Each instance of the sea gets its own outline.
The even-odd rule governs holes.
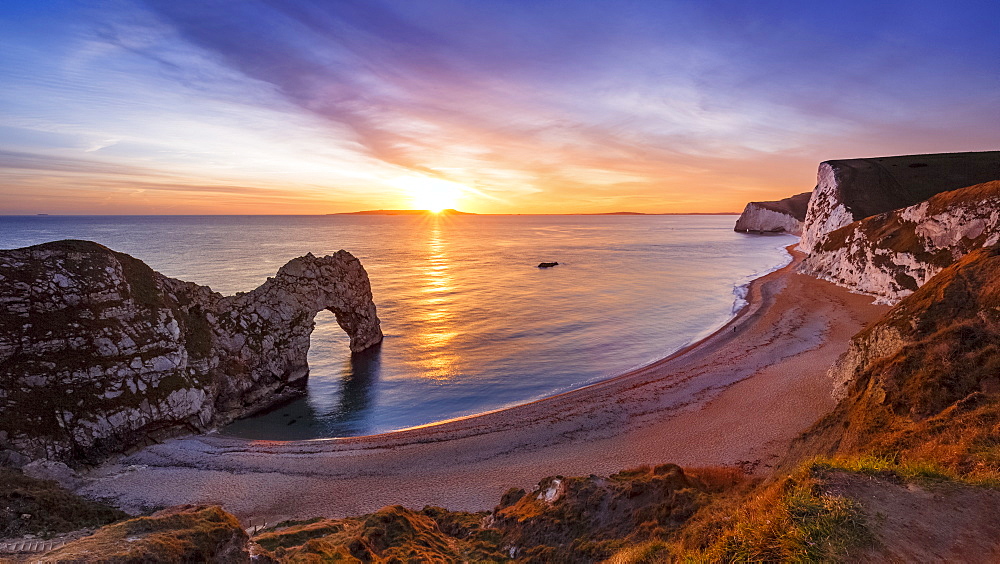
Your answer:
[[[303,397],[218,430],[221,434],[261,440],[291,440],[365,435],[393,431],[503,408],[579,388],[654,362],[712,333],[733,317],[743,305],[748,282],[790,262],[786,247],[798,239],[789,235],[751,235],[733,232],[733,215],[341,215],[315,216],[0,216],[0,249],[17,248],[60,239],[87,239],[136,257],[167,276],[206,285],[224,294],[253,290],[289,260],[309,252],[319,256],[345,249],[359,258],[368,272],[385,339],[380,346],[351,355],[347,337],[329,312],[319,312],[310,342],[308,387]],[[537,268],[540,262],[559,262],[554,268]]]

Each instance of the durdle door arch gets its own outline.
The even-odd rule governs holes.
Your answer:
[[[225,297],[205,286],[166,277],[139,260],[92,242],[68,240],[0,252],[0,297],[8,314],[0,317],[0,463],[20,465],[40,458],[76,465],[98,463],[108,457],[169,436],[212,429],[298,393],[308,374],[307,355],[316,312],[329,309],[350,338],[350,349],[357,353],[383,340],[367,274],[359,261],[345,250],[322,258],[308,254],[290,261],[256,290]]]

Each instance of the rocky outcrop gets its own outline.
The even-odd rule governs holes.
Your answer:
[[[0,376],[0,457],[15,465],[41,458],[76,464],[91,463],[169,435],[208,430],[280,400],[303,386],[308,375],[307,354],[316,312],[330,309],[350,338],[351,351],[360,351],[381,341],[382,336],[366,272],[358,260],[345,250],[319,259],[310,254],[291,260],[256,290],[225,297],[206,287],[163,276],[133,257],[87,241],[60,241],[0,253]]]
[[[789,233],[795,235],[801,235],[811,193],[807,192],[776,201],[752,202],[748,203],[736,223],[734,230],[738,232],[781,233]]]
[[[554,476],[544,478],[532,492],[514,489],[508,491],[486,521],[489,526],[501,532],[503,551],[519,561],[536,562],[604,562],[627,540],[635,541],[659,534],[668,534],[683,525],[706,501],[710,492],[718,492],[719,488],[673,464],[663,464],[652,468],[647,466],[625,471],[609,476],[570,477]],[[721,471],[717,473],[730,488],[743,477],[737,469],[731,472]]]
[[[858,220],[878,214],[916,204],[942,192],[1000,179],[1000,151],[986,152],[952,153],[825,161],[820,164],[816,186],[809,204],[799,248],[806,253],[811,253],[827,234]]]
[[[939,194],[926,201],[903,209],[876,215],[827,233],[816,242],[811,253],[800,266],[801,271],[877,297],[884,303],[894,303],[915,291],[943,269],[973,250],[1000,242],[1000,180]]]
[[[802,452],[828,454],[873,454],[902,458],[933,460],[963,473],[979,469],[996,469],[994,442],[1000,422],[1000,245],[976,249],[938,274],[853,338],[847,352],[831,371],[840,384],[838,407],[804,435]]]

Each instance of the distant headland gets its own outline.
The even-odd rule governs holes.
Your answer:
[[[328,215],[479,215],[474,213],[464,212],[449,208],[438,211],[432,210],[410,209],[390,209],[368,210],[353,212],[346,212],[327,214]]]

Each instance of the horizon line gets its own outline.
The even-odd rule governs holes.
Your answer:
[[[741,215],[742,212],[592,212],[566,213],[492,213],[458,212],[457,214],[437,213],[427,210],[365,210],[356,212],[336,212],[312,214],[235,214],[213,213],[151,213],[115,214],[85,213],[73,214],[51,213],[0,213],[0,217],[325,217],[339,215],[417,215],[421,212],[431,215],[440,216],[452,216],[456,215],[479,216],[594,216],[598,215],[631,216],[682,215]],[[418,213],[391,213],[408,211]]]

